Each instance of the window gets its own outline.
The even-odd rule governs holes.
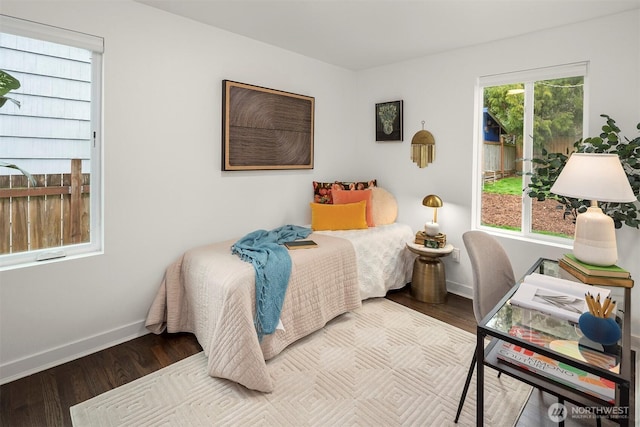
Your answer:
[[[0,107],[0,161],[21,167],[33,176],[32,182],[16,168],[0,167],[0,268],[9,268],[43,260],[81,254],[96,253],[102,251],[101,114],[102,61],[103,39],[93,36],[0,15],[0,69],[20,82],[20,87],[5,95],[17,102],[10,100]]]
[[[531,174],[535,172],[535,163],[531,162],[531,158],[541,158],[547,153],[560,153],[567,155],[574,151],[574,143],[581,139],[587,126],[585,103],[588,63],[578,63],[554,67],[478,78],[477,91],[477,125],[475,142],[476,166],[474,200],[474,219],[476,227],[541,240],[562,242],[573,237],[574,225],[571,218],[565,218],[563,209],[551,197],[543,202],[530,199],[527,190]]]

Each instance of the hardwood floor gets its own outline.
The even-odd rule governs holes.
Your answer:
[[[201,347],[192,334],[150,334],[1,386],[0,391],[0,426],[13,427],[71,426],[69,407],[141,377],[201,351]],[[449,293],[445,304],[430,304],[417,301],[410,297],[408,288],[390,293],[387,298],[474,334],[476,325],[471,300]],[[547,408],[556,400],[534,390],[518,424],[521,427],[554,425],[547,416]],[[596,424],[575,424],[567,420],[566,426]]]

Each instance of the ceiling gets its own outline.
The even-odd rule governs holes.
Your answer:
[[[288,0],[282,1],[260,0],[237,0],[233,1],[213,0],[135,0],[142,3],[272,45],[351,70],[365,69],[450,50],[579,22],[628,10],[640,8],[640,0],[388,0],[384,1],[364,0]],[[593,31],[607,31],[597,28]]]

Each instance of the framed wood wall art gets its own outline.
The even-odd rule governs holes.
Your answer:
[[[280,169],[312,169],[314,164],[314,113],[315,99],[311,97],[227,80],[223,80],[223,122],[222,171]]]
[[[376,141],[403,141],[403,100],[399,101],[395,101],[376,104],[375,109],[376,133]]]

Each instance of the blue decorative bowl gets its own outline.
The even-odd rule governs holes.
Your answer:
[[[621,331],[620,327],[613,318],[600,318],[595,316],[588,312],[584,312],[579,319],[579,327],[583,334],[590,340],[603,345],[611,345],[617,343],[621,336]]]

